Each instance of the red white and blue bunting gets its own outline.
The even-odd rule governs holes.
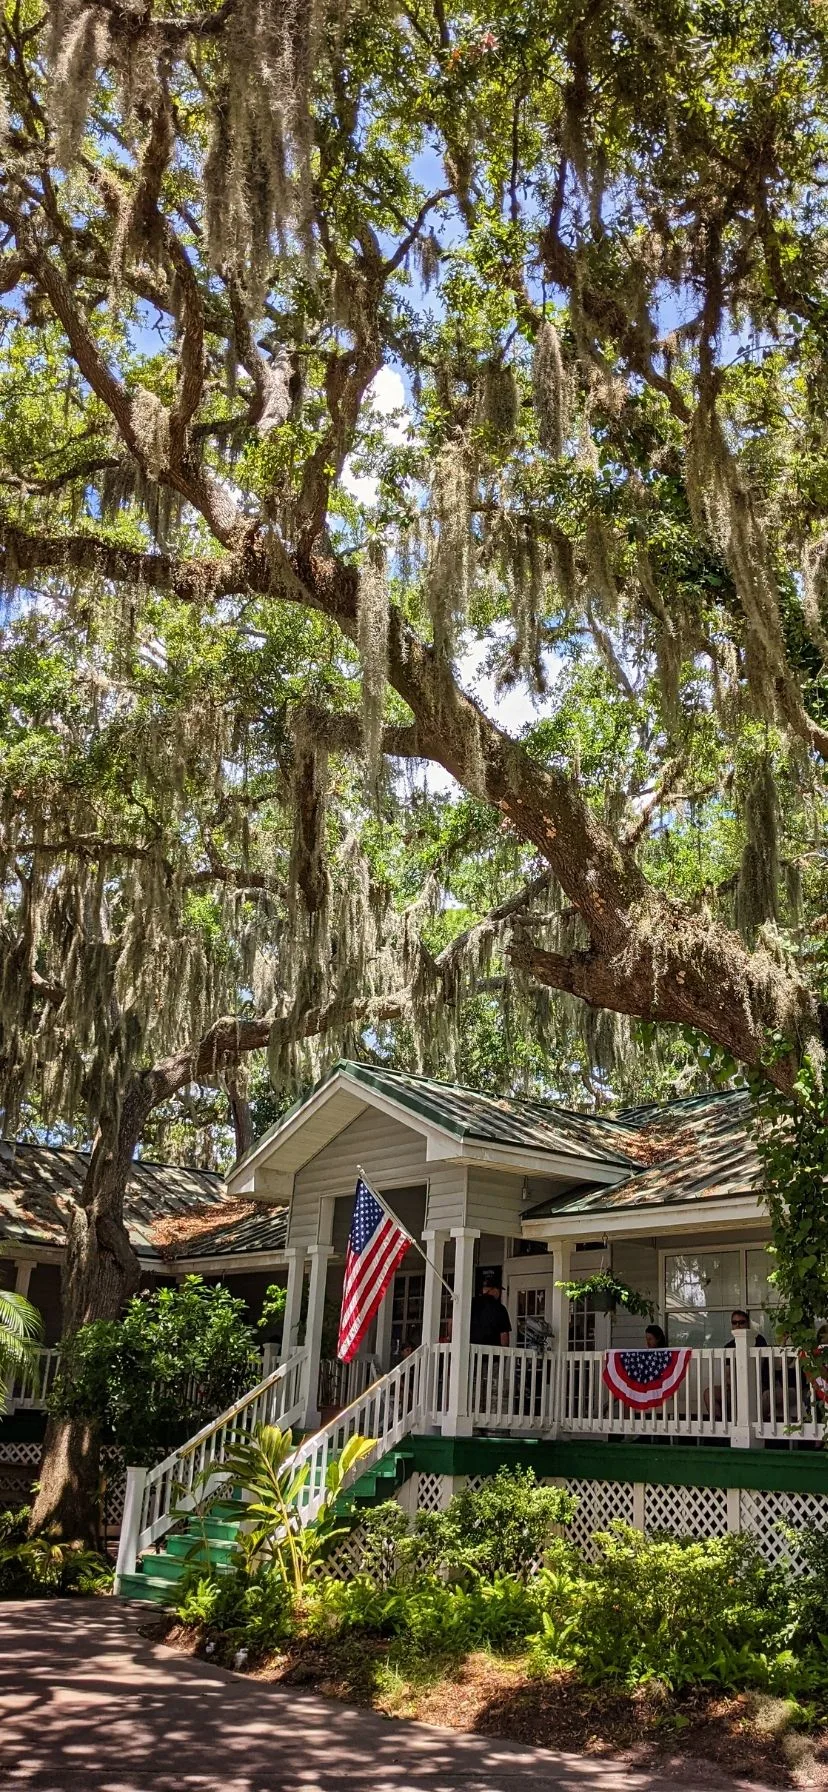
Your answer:
[[[828,1408],[828,1352],[823,1348],[813,1351],[813,1357],[825,1365],[824,1369],[816,1370],[811,1362],[807,1363],[804,1372],[818,1400]],[[805,1353],[800,1353],[800,1361],[805,1357]]]
[[[603,1381],[610,1391],[628,1407],[639,1412],[651,1410],[664,1404],[682,1384],[687,1374],[692,1354],[691,1348],[615,1349],[605,1352],[602,1374]]]

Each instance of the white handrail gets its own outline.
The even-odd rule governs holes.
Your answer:
[[[194,1508],[199,1494],[214,1491],[229,1447],[242,1435],[250,1435],[257,1426],[277,1423],[286,1430],[303,1420],[307,1402],[308,1351],[304,1349],[286,1360],[270,1375],[153,1468],[128,1467],[127,1485],[115,1582],[117,1591],[121,1576],[134,1572],[139,1554],[168,1532],[180,1513]]]
[[[293,1468],[308,1466],[309,1472],[300,1497],[300,1516],[303,1527],[315,1518],[323,1502],[328,1463],[340,1453],[349,1439],[356,1435],[370,1440],[376,1445],[371,1455],[362,1458],[348,1478],[348,1484],[389,1451],[421,1422],[426,1391],[430,1346],[422,1345],[338,1414],[331,1422],[300,1445],[293,1458]]]
[[[39,1346],[36,1351],[37,1361],[31,1368],[21,1368],[14,1375],[7,1395],[6,1410],[12,1412],[19,1410],[40,1410],[44,1409],[58,1369],[60,1354],[60,1346]]]
[[[823,1441],[828,1421],[828,1408],[821,1398],[812,1376],[807,1374],[799,1351],[790,1346],[755,1347],[751,1353],[753,1360],[753,1428],[756,1436],[762,1439]]]

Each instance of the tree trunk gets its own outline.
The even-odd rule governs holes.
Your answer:
[[[249,1102],[240,1089],[237,1078],[229,1074],[225,1080],[232,1124],[234,1131],[236,1162],[240,1160],[250,1148],[254,1141],[252,1116]]]
[[[151,1105],[151,1094],[143,1081],[135,1081],[125,1090],[117,1120],[104,1120],[97,1135],[84,1185],[68,1226],[62,1274],[63,1344],[88,1322],[116,1319],[123,1305],[139,1286],[140,1268],[124,1224],[123,1212],[125,1191],[137,1143]],[[30,1522],[31,1533],[44,1530],[64,1541],[96,1546],[99,1532],[100,1427],[86,1419],[48,1419],[38,1490]]]

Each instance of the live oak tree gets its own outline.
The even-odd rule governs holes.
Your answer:
[[[5,9],[3,228],[2,570],[20,642],[86,635],[80,734],[94,714],[102,756],[90,785],[29,764],[4,776],[4,853],[10,916],[1,1049],[11,1111],[35,1078],[60,1107],[82,1096],[100,1129],[70,1245],[70,1322],[118,1304],[135,1273],[119,1211],[125,1171],[149,1110],[268,1040],[277,1071],[307,1034],[395,1016],[422,1037],[449,1017],[459,989],[476,993],[491,950],[515,989],[588,1005],[598,1059],[625,1025],[678,1026],[794,1095],[804,1066],[819,1081],[824,1050],[822,830],[826,652],[824,12],[806,4],[593,0],[579,7],[297,4],[54,0],[48,16],[24,0]],[[430,949],[416,902],[379,902],[366,812],[394,808],[387,763],[429,761],[453,775],[481,855],[512,848],[511,887],[472,890],[471,921]],[[520,736],[506,732],[464,688],[457,660],[473,637],[501,681],[539,692],[538,720]],[[272,824],[284,858],[252,855],[243,828],[250,751],[258,777],[281,771]],[[630,738],[609,778],[584,763],[585,672],[603,679],[607,761],[619,717]],[[278,911],[278,993],[251,990],[246,949],[265,939]],[[371,401],[379,371],[400,372],[404,412],[389,430]],[[218,643],[220,699],[201,688],[207,640]],[[116,648],[127,656],[130,698],[120,713]],[[168,702],[134,666],[156,659]],[[200,667],[188,709],[187,666]],[[246,936],[237,907],[256,908]]]

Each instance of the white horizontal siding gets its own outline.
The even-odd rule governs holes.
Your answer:
[[[453,1228],[475,1223],[466,1219],[466,1168],[459,1164],[438,1165],[430,1167],[427,1218],[428,1229],[436,1231],[449,1231]]]
[[[519,1237],[524,1204],[522,1196],[524,1178],[512,1173],[503,1173],[471,1166],[468,1173],[467,1224],[488,1234],[503,1238]]]
[[[394,1207],[394,1188],[423,1189],[430,1183],[429,1224],[447,1229],[464,1223],[465,1171],[459,1166],[426,1167],[426,1138],[395,1119],[369,1108],[296,1173],[289,1225],[288,1244],[304,1248],[317,1241],[320,1199],[336,1199],[334,1245],[343,1248],[342,1229],[347,1204],[348,1224],[359,1163],[380,1193],[386,1193]],[[424,1226],[425,1200],[421,1197],[412,1200],[411,1211],[399,1215],[408,1230],[418,1234]]]

